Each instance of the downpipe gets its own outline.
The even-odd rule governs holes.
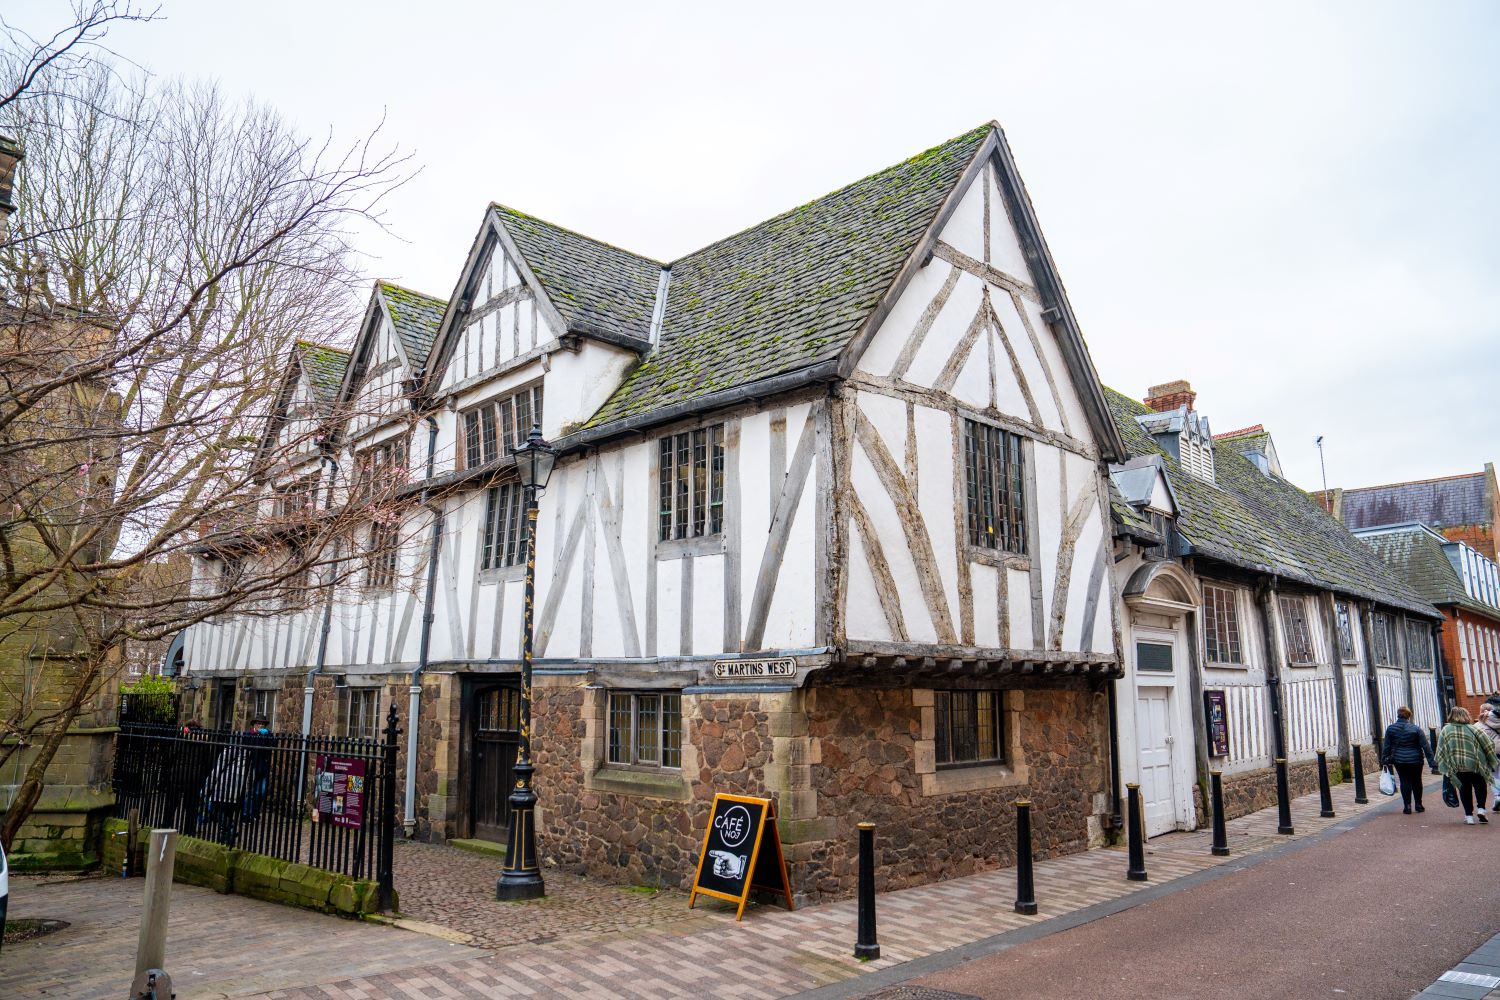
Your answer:
[[[406,767],[403,824],[405,838],[411,839],[415,831],[415,793],[419,731],[421,681],[429,663],[432,625],[435,617],[433,609],[440,547],[445,524],[445,514],[439,506],[431,503],[430,489],[423,489],[422,503],[430,512],[432,520],[418,661],[412,675],[409,690]],[[429,483],[434,477],[438,424],[430,413],[426,418],[429,428],[426,462],[426,477]]]

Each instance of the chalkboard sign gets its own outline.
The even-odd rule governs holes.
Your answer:
[[[783,894],[789,910],[794,907],[775,819],[775,804],[769,799],[717,794],[714,799],[689,903],[691,909],[698,893],[738,903],[737,920],[741,919],[751,890],[759,889]]]
[[[1221,690],[1204,690],[1205,714],[1209,752],[1210,756],[1227,756],[1229,752],[1229,729],[1228,725],[1225,692]]]

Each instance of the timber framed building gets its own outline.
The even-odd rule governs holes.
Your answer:
[[[1318,501],[1283,478],[1271,437],[1260,425],[1214,437],[1187,381],[1152,387],[1144,404],[1110,390],[1109,404],[1132,457],[1112,470],[1116,578],[1122,595],[1125,673],[1118,683],[1121,769],[1141,786],[1148,836],[1207,823],[1205,803],[1209,769],[1223,771],[1226,814],[1232,818],[1275,803],[1273,759],[1288,759],[1294,796],[1316,790],[1316,753],[1321,749],[1348,774],[1352,744],[1364,745],[1364,768],[1378,769],[1377,742],[1401,705],[1409,705],[1419,726],[1441,725],[1443,672],[1436,636],[1440,613],[1328,514]],[[1207,736],[1211,714],[1220,713],[1227,739],[1217,744]]]

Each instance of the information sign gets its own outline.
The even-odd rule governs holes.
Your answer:
[[[340,827],[361,827],[365,800],[366,763],[363,759],[339,757],[323,754],[318,757],[316,781],[316,799],[312,817],[314,822],[327,822]]]
[[[1229,727],[1228,723],[1225,692],[1221,690],[1204,690],[1205,720],[1207,728],[1209,755],[1214,756],[1227,756],[1229,752]]]
[[[741,919],[751,890],[758,889],[778,893],[784,897],[789,910],[794,908],[790,886],[775,820],[775,803],[770,799],[718,794],[714,799],[689,903],[691,909],[698,893],[738,903],[737,920]]]

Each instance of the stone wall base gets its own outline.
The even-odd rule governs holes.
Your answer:
[[[91,869],[100,863],[102,827],[116,804],[113,792],[88,786],[64,785],[49,785],[44,787],[36,807],[21,827],[12,845],[8,860],[11,869],[20,872],[73,871]],[[0,786],[0,802],[8,806],[16,790],[16,786]]]
[[[1275,806],[1277,802],[1275,768],[1263,768],[1255,771],[1223,777],[1223,790],[1226,819],[1233,819]],[[1288,768],[1288,779],[1290,794],[1294,798],[1316,792],[1318,788],[1317,761],[1304,761],[1290,764]],[[1338,784],[1343,780],[1342,766],[1337,759],[1331,759],[1328,764],[1330,784]]]

